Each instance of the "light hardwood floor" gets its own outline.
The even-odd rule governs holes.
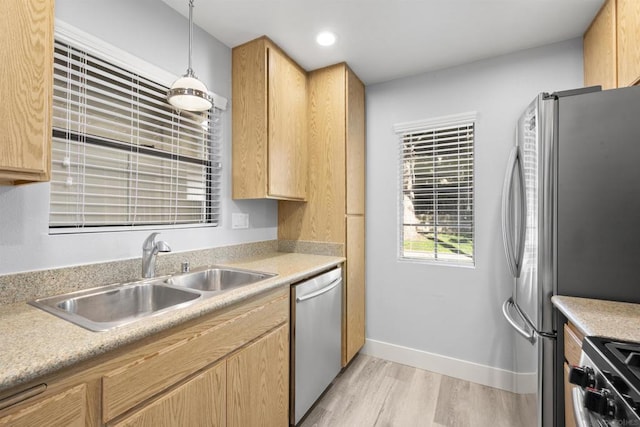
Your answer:
[[[337,379],[299,426],[304,427],[371,427],[375,426],[412,427],[422,426],[473,427],[517,427],[531,425],[531,419],[523,419],[522,414],[535,412],[535,402],[531,396],[527,397],[376,358],[360,354]]]

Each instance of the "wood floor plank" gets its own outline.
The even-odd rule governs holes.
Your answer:
[[[515,395],[511,395],[497,389],[478,384],[469,383],[469,408],[474,423],[485,426],[506,427],[513,427],[517,418]]]
[[[392,381],[385,373],[391,362],[380,359],[358,356],[349,366],[333,383],[331,387],[319,401],[301,425],[306,427],[315,426],[333,426],[374,425],[377,414],[381,405],[380,401],[386,396],[386,392],[390,389]],[[372,413],[370,406],[375,409]]]
[[[518,395],[516,400],[516,404],[518,419],[518,425],[524,427],[534,427],[538,424],[536,423],[537,405],[536,394],[524,394],[522,395]]]
[[[386,400],[396,380],[390,375],[390,371],[393,366],[392,362],[374,358],[370,358],[365,368],[362,372],[364,375],[359,377],[352,385],[353,389],[353,394],[347,411],[343,412],[342,416],[334,417],[337,426],[355,426],[359,425],[368,426],[376,426]]]
[[[331,387],[317,403],[299,427],[510,427],[526,425],[522,421],[535,406],[535,397],[519,395],[423,370],[364,355],[358,355],[347,368],[334,381]]]
[[[427,426],[432,424],[438,397],[441,375],[417,369],[403,365],[397,365],[396,371],[401,374],[400,379],[392,387],[385,401],[376,426],[395,426],[400,427]]]
[[[447,426],[466,427],[471,425],[472,420],[470,410],[470,382],[463,381],[446,376],[442,376],[438,393],[438,398],[434,418],[434,422]]]

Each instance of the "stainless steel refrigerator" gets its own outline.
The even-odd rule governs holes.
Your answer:
[[[502,207],[503,239],[508,263],[514,279],[512,296],[503,304],[503,314],[520,336],[515,346],[517,360],[532,360],[529,374],[520,377],[534,381],[537,405],[531,426],[546,426],[563,425],[562,396],[558,396],[560,351],[557,345],[557,336],[561,327],[557,312],[553,310],[550,297],[554,294],[623,301],[640,302],[640,284],[638,269],[640,262],[640,87],[601,91],[599,87],[540,95],[525,109],[517,124],[515,145],[511,154],[504,182]]]

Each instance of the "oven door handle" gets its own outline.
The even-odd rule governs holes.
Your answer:
[[[580,387],[574,386],[571,393],[572,397],[571,401],[572,403],[576,427],[591,427],[589,420],[587,411],[584,406],[583,401],[584,400],[583,393]]]

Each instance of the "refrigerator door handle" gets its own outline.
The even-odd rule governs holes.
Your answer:
[[[518,246],[516,258],[516,278],[519,277],[522,269],[524,253],[526,233],[527,208],[526,199],[526,192],[524,166],[523,158],[519,147],[516,147],[517,153],[516,157],[517,161],[519,177],[520,189],[520,226],[518,232]]]
[[[505,318],[514,329],[529,342],[534,343],[535,341],[535,331],[531,328],[529,324],[522,314],[517,306],[514,302],[512,297],[509,297],[503,304],[502,308],[503,314]],[[523,322],[525,325],[521,325],[512,317],[510,308],[513,307]]]
[[[514,277],[518,277],[517,265],[513,245],[513,232],[511,218],[512,193],[513,177],[518,159],[518,147],[514,147],[510,155],[506,174],[503,186],[502,197],[502,228],[503,240],[507,261],[511,272]]]

